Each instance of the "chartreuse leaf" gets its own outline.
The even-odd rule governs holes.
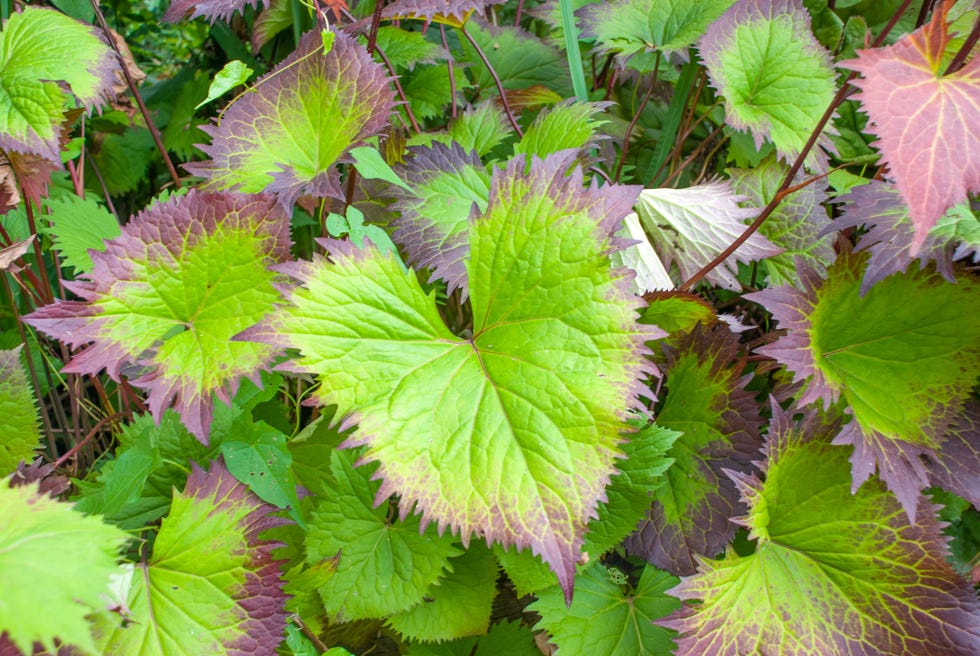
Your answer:
[[[750,130],[758,148],[767,139],[773,143],[782,158],[791,159],[798,155],[836,93],[835,72],[828,52],[818,43],[811,30],[810,17],[799,0],[740,0],[709,26],[698,46],[712,85],[724,97],[727,123],[738,130]]]
[[[335,165],[351,147],[380,130],[386,123],[394,102],[385,72],[353,38],[338,33],[332,49],[326,53],[318,30],[305,34],[296,50],[227,107],[216,125],[201,128],[212,137],[212,143],[201,147],[211,160],[185,165],[188,171],[209,179],[205,186],[211,189],[234,189],[246,192],[270,191],[278,194],[281,206],[289,208],[300,195],[319,197],[342,196]]]
[[[20,347],[9,350],[0,350],[0,474],[5,475],[12,472],[21,461],[30,462],[34,457],[34,450],[40,446],[40,431],[38,415],[34,394],[20,360]]]
[[[442,577],[451,557],[460,553],[449,535],[438,536],[432,528],[420,533],[420,519],[417,515],[395,522],[389,516],[393,511],[388,502],[374,508],[380,484],[368,479],[375,466],[354,470],[355,453],[335,451],[331,459],[330,495],[318,502],[310,518],[306,542],[307,561],[313,565],[328,560],[336,561],[335,571],[319,589],[325,610],[337,621],[385,617],[408,609],[421,602],[429,589]]]
[[[97,37],[93,28],[56,11],[29,6],[9,16],[0,33],[0,76],[3,80],[0,96],[0,148],[39,156],[60,165],[58,138],[67,98],[59,83],[64,83],[81,104],[90,109],[106,98],[112,87],[115,73],[119,67],[113,51]]]
[[[732,364],[738,348],[738,341],[724,324],[709,329],[700,327],[678,339],[667,359],[665,377],[667,392],[656,418],[660,425],[683,433],[666,455],[675,461],[666,474],[667,483],[654,492],[647,519],[626,542],[628,550],[673,573],[686,575],[695,572],[697,554],[714,556],[723,550],[736,529],[729,519],[741,510],[736,489],[723,470],[745,471],[758,456],[760,419],[758,405],[745,387],[747,380],[740,378],[740,366]]]
[[[596,131],[605,121],[595,119],[594,115],[604,110],[608,103],[584,103],[571,100],[544,110],[537,117],[514,148],[516,154],[536,155],[540,157],[566,149],[584,149],[594,140]]]
[[[873,132],[880,138],[875,145],[879,148],[905,204],[915,228],[910,253],[915,256],[924,243],[930,229],[950,207],[967,200],[968,194],[980,191],[980,110],[977,91],[980,80],[980,59],[972,56],[959,70],[943,75],[949,62],[943,57],[950,38],[947,23],[948,2],[936,5],[931,22],[892,45],[884,48],[857,50],[858,57],[842,64],[864,76],[852,83],[861,90],[857,97],[870,118]]]
[[[178,409],[185,424],[203,442],[207,441],[215,393],[227,402],[244,376],[254,377],[271,362],[274,348],[229,341],[232,336],[261,319],[280,297],[273,285],[278,276],[265,267],[289,256],[288,218],[269,196],[260,197],[192,191],[185,196],[172,198],[138,215],[122,229],[121,236],[106,243],[104,252],[90,251],[94,266],[84,280],[66,284],[82,301],[57,301],[25,317],[27,322],[74,347],[92,343],[64,367],[66,372],[95,374],[103,369],[116,380],[127,366],[133,384],[147,389],[149,409],[158,418],[171,403]]]
[[[220,97],[237,86],[244,85],[255,71],[239,60],[234,60],[227,63],[215,76],[209,87],[206,98],[196,105],[195,110]]]
[[[475,150],[480,157],[486,156],[495,147],[513,134],[512,128],[509,124],[503,111],[495,102],[487,101],[470,108],[449,125],[448,137],[463,147],[463,151]]]
[[[653,621],[666,616],[680,607],[678,600],[666,594],[666,590],[676,585],[677,578],[649,566],[645,566],[635,587],[618,582],[616,573],[599,563],[595,563],[576,577],[574,598],[570,607],[566,606],[561,590],[557,586],[537,594],[539,599],[528,607],[542,617],[535,629],[546,629],[563,656],[632,656],[640,654],[670,654],[672,650],[671,631],[655,625]]]
[[[11,477],[0,479],[0,576],[4,593],[0,596],[0,634],[5,633],[22,654],[34,653],[33,645],[37,642],[54,653],[56,640],[79,647],[87,653],[97,653],[85,616],[105,605],[103,595],[109,592],[110,577],[118,572],[118,551],[129,535],[95,517],[87,517],[45,494],[40,493],[36,484],[11,487]]]
[[[897,495],[908,515],[914,518],[920,490],[930,484],[925,459],[942,461],[946,456],[939,447],[949,423],[968,398],[980,372],[980,324],[966,308],[974,306],[979,284],[972,277],[958,273],[952,285],[931,269],[889,276],[861,295],[864,256],[840,257],[823,282],[813,273],[805,274],[803,291],[782,287],[746,295],[767,307],[786,334],[775,343],[758,350],[787,366],[795,380],[805,385],[799,403],[822,402],[826,407],[843,397],[853,418],[836,437],[835,443],[854,445],[852,485],[855,491],[877,468],[883,481]]]
[[[900,505],[878,480],[869,481],[852,494],[847,449],[830,445],[832,431],[809,419],[797,425],[776,406],[768,438],[764,482],[754,475],[736,477],[750,512],[741,519],[756,542],[755,553],[741,557],[730,551],[722,561],[699,558],[699,573],[685,580],[670,593],[697,602],[683,607],[671,620],[661,623],[679,631],[677,656],[739,656],[752,653],[834,656],[860,654],[894,656],[913,654],[952,656],[980,651],[980,605],[971,587],[954,572],[944,557],[948,549],[932,507],[923,508],[917,524],[910,524]]]
[[[698,295],[682,292],[661,292],[650,295],[648,307],[643,311],[643,321],[657,326],[671,334],[690,331],[699,323],[710,325],[717,320],[713,307]]]
[[[277,562],[270,555],[276,544],[259,538],[261,532],[285,521],[271,515],[275,508],[261,501],[227,471],[223,463],[216,459],[207,473],[194,465],[183,492],[175,496],[170,514],[164,519],[153,546],[152,557],[136,565],[126,602],[130,621],[119,627],[104,614],[96,618],[95,634],[102,654],[143,654],[147,656],[189,656],[200,653],[273,655],[282,639],[286,625],[285,596]]]
[[[85,199],[72,195],[67,195],[56,199],[45,201],[50,213],[48,219],[51,225],[41,228],[43,232],[52,236],[55,248],[60,252],[63,264],[74,268],[77,273],[88,273],[94,267],[87,250],[92,249],[101,251],[105,249],[104,240],[116,238],[121,234],[119,223],[115,216],[93,199]]]
[[[449,561],[453,572],[445,577],[430,589],[423,601],[406,611],[389,617],[387,624],[407,638],[424,642],[451,640],[472,635],[486,634],[490,619],[491,606],[496,592],[497,564],[492,552],[481,544],[471,544],[466,553]]]
[[[651,371],[644,357],[646,341],[662,333],[636,323],[637,300],[627,294],[621,272],[610,271],[608,253],[614,244],[611,236],[634,197],[635,190],[616,186],[583,189],[581,169],[566,175],[570,159],[554,155],[527,168],[522,157],[494,173],[488,211],[470,228],[468,270],[473,319],[473,337],[457,337],[444,325],[433,300],[397,262],[372,250],[357,251],[345,243],[325,242],[332,259],[293,264],[287,271],[303,284],[287,295],[289,303],[242,337],[299,349],[295,369],[315,373],[322,384],[315,393],[319,403],[338,406],[338,414],[359,427],[347,444],[368,446],[364,459],[379,462],[380,499],[398,492],[403,509],[418,508],[427,520],[459,532],[465,541],[473,535],[541,553],[569,594],[586,524],[613,473],[626,409],[640,389],[638,379]]]

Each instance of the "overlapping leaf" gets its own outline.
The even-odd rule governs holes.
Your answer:
[[[744,220],[755,215],[757,210],[738,206],[747,197],[734,194],[728,182],[713,182],[684,189],[646,189],[642,191],[636,205],[636,211],[644,228],[650,236],[655,250],[666,267],[677,264],[682,278],[688,279],[718,255],[745,230]],[[706,281],[731,289],[739,289],[735,276],[738,261],[745,262],[762,259],[781,253],[780,249],[759,233],[755,233],[719,266],[707,274]]]
[[[921,511],[918,524],[910,524],[899,503],[874,479],[852,494],[847,462],[848,449],[830,445],[828,429],[810,419],[798,426],[776,406],[767,444],[768,457],[764,483],[755,475],[736,477],[750,512],[742,520],[757,543],[754,554],[742,557],[730,553],[722,560],[699,559],[699,574],[683,580],[671,593],[685,600],[700,600],[681,609],[672,620],[661,623],[680,631],[678,656],[738,656],[749,653],[812,656],[897,656],[912,654],[951,656],[980,651],[980,605],[975,594],[945,560],[946,542],[931,506]]]
[[[170,515],[164,520],[153,546],[152,558],[135,566],[126,601],[131,620],[121,627],[102,614],[96,621],[96,639],[103,654],[143,654],[147,656],[190,656],[203,653],[219,655],[234,654],[274,655],[284,633],[286,621],[285,596],[277,562],[270,554],[277,544],[260,538],[262,532],[285,521],[271,515],[275,508],[262,502],[229,473],[220,459],[206,472],[194,465],[183,493],[175,495]]]
[[[216,125],[200,128],[212,136],[212,143],[200,147],[211,159],[204,162],[185,165],[188,171],[207,178],[206,188],[277,193],[282,206],[288,209],[301,194],[316,197],[341,196],[336,166],[348,150],[385,127],[394,101],[383,67],[371,60],[365,49],[343,33],[337,33],[331,50],[324,55],[320,32],[314,31],[305,35],[296,50],[246,92],[227,107]]]
[[[858,57],[842,64],[863,75],[852,83],[861,90],[857,97],[870,117],[872,129],[880,138],[875,144],[881,152],[915,226],[910,253],[915,256],[925,244],[930,229],[948,208],[967,199],[968,192],[980,192],[980,58],[974,56],[960,69],[945,75],[944,51],[950,39],[946,18],[951,2],[938,3],[929,23],[891,46],[857,51]]]
[[[31,462],[34,458],[33,451],[40,446],[40,433],[37,409],[34,394],[21,363],[20,356],[21,348],[0,351],[0,474],[5,476],[13,471],[21,461]]]
[[[46,203],[50,213],[48,219],[50,224],[42,230],[53,237],[54,245],[61,255],[63,264],[74,268],[77,273],[85,273],[91,271],[93,264],[91,258],[88,254],[89,249],[104,250],[104,240],[118,237],[120,233],[119,221],[100,204],[91,199],[83,199],[76,196],[66,196]]]
[[[835,94],[835,74],[828,52],[819,44],[811,31],[810,17],[800,0],[739,0],[708,28],[699,46],[712,85],[724,97],[727,123],[738,130],[750,130],[758,149],[768,138],[782,158],[791,159],[798,155]],[[818,161],[812,153],[807,159],[811,165]]]
[[[280,297],[273,284],[277,276],[265,267],[289,256],[288,220],[271,196],[247,196],[236,194],[207,194],[194,191],[143,211],[124,227],[121,236],[106,243],[105,252],[90,251],[94,266],[85,280],[65,284],[83,301],[57,301],[25,317],[25,321],[74,347],[90,344],[67,364],[64,371],[94,374],[104,369],[117,381],[125,372],[135,385],[147,388],[150,409],[158,418],[167,407],[175,406],[189,429],[206,443],[215,393],[227,402],[244,376],[257,380],[258,372],[269,363],[275,351],[267,346],[229,341],[232,336],[260,320]]]
[[[29,6],[8,18],[0,35],[0,76],[3,80],[0,96],[0,148],[39,156],[59,165],[59,134],[67,99],[61,85],[65,85],[84,107],[91,109],[108,98],[119,64],[110,47],[97,37],[93,28],[56,11]]]
[[[744,389],[748,379],[740,378],[740,367],[731,365],[739,343],[726,326],[720,324],[712,329],[697,328],[681,339],[669,355],[665,375],[667,392],[657,416],[658,424],[682,433],[667,454],[675,462],[667,471],[665,485],[654,492],[647,519],[626,542],[629,551],[670,572],[685,575],[695,573],[697,555],[713,556],[721,552],[732,537],[736,528],[729,520],[741,511],[737,490],[722,470],[747,471],[761,444],[759,411],[752,394]]]
[[[489,5],[500,3],[504,0],[394,0],[385,7],[381,16],[386,19],[410,18],[454,25],[460,25],[466,22],[473,13],[482,14]]]
[[[296,368],[319,376],[318,402],[338,405],[340,415],[359,427],[349,445],[367,444],[366,460],[379,461],[380,499],[398,492],[405,513],[415,506],[425,517],[462,534],[464,541],[475,535],[541,553],[569,595],[584,530],[613,471],[625,411],[640,390],[639,379],[651,372],[644,358],[646,340],[663,333],[636,323],[637,300],[625,293],[621,272],[610,271],[608,251],[618,246],[611,236],[634,197],[634,189],[614,186],[583,189],[580,169],[568,176],[569,158],[556,156],[534,162],[526,175],[523,157],[494,173],[489,209],[470,229],[469,287],[473,319],[472,338],[455,336],[446,328],[432,300],[394,259],[339,243],[327,243],[332,263],[320,259],[288,268],[304,285],[289,294],[289,305],[243,336],[299,349]]]
[[[246,7],[257,8],[269,4],[267,0],[172,0],[170,6],[163,16],[163,21],[174,22],[186,19],[190,20],[202,16],[206,17],[212,24],[217,20],[229,21],[235,12],[243,13]]]
[[[542,157],[566,149],[585,149],[597,139],[596,131],[605,121],[595,118],[596,114],[604,111],[611,103],[584,103],[571,100],[542,111],[537,117],[514,148],[515,153]]]
[[[853,445],[853,487],[856,491],[876,469],[910,516],[914,518],[920,490],[930,484],[925,459],[941,462],[948,457],[941,449],[942,438],[980,375],[980,324],[968,309],[974,306],[979,284],[972,278],[957,272],[955,285],[949,283],[931,269],[889,276],[861,295],[864,256],[840,257],[822,282],[812,271],[804,273],[804,292],[783,286],[745,296],[763,304],[787,333],[773,344],[758,349],[788,367],[795,380],[805,385],[799,403],[822,402],[826,407],[843,398],[853,418],[836,437],[835,443]]]
[[[565,58],[559,50],[524,30],[514,26],[482,26],[473,21],[467,25],[467,31],[480,46],[506,90],[522,90],[538,85],[561,94],[558,99],[572,96],[570,78]],[[482,91],[496,93],[496,87],[493,77],[484,66],[476,65],[467,70]],[[480,62],[480,58],[476,50],[465,40],[462,45],[467,61]]]
[[[32,654],[34,642],[56,652],[55,640],[81,647],[89,653],[96,653],[86,616],[104,606],[103,594],[109,591],[110,578],[117,572],[118,551],[129,535],[93,517],[85,517],[71,507],[39,492],[36,484],[11,487],[9,477],[0,480],[0,578],[4,592],[0,597],[0,634],[6,634],[15,647],[25,654]]]

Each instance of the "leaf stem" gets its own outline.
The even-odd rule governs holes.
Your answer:
[[[516,120],[508,102],[501,80],[482,49],[463,24],[459,29],[469,42],[486,67],[494,81],[500,95],[502,106],[509,121],[519,137],[523,137],[523,132]]]

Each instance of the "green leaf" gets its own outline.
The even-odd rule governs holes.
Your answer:
[[[104,606],[112,576],[118,572],[117,559],[119,550],[129,535],[95,517],[87,517],[73,510],[69,504],[61,503],[39,492],[36,484],[13,487],[8,477],[0,481],[0,578],[3,582],[3,594],[0,598],[0,634],[5,633],[21,653],[32,654],[35,641],[51,651],[57,651],[55,640],[77,646],[89,653],[99,653],[93,642],[86,616]]]
[[[351,149],[350,154],[354,161],[358,171],[365,178],[382,180],[394,185],[410,191],[409,187],[405,183],[384,160],[376,148],[365,146]]]
[[[77,482],[83,496],[76,504],[76,509],[84,513],[104,515],[109,518],[118,513],[128,504],[135,502],[141,497],[148,478],[162,463],[159,450],[154,448],[149,440],[140,440],[101,469],[98,484]]]
[[[519,621],[504,621],[493,625],[487,635],[479,638],[469,637],[443,643],[411,643],[405,656],[502,656],[542,656],[535,642],[535,638],[530,629]]]
[[[34,457],[34,450],[40,447],[41,437],[37,407],[33,391],[20,360],[20,347],[9,350],[0,350],[0,473],[5,475],[13,471],[21,461],[30,462]]]
[[[696,295],[682,292],[663,292],[658,294],[654,294],[647,307],[643,312],[643,321],[657,326],[673,335],[691,330],[700,323],[707,325],[713,324],[717,320],[713,307],[702,298]]]
[[[513,131],[501,107],[491,101],[486,101],[468,109],[449,125],[448,138],[462,146],[465,152],[475,150],[480,157],[486,156],[499,144],[512,135]]]
[[[947,545],[932,509],[921,511],[918,524],[911,525],[899,504],[877,479],[870,481],[852,494],[847,449],[829,444],[834,428],[820,425],[810,416],[798,425],[773,402],[773,421],[769,432],[764,482],[754,475],[736,477],[750,513],[741,520],[757,543],[754,554],[739,557],[730,551],[722,561],[699,558],[699,573],[682,581],[671,593],[691,602],[666,624],[680,631],[678,656],[733,656],[756,652],[763,646],[778,646],[778,654],[842,656],[846,654],[934,654],[938,656],[973,653],[980,649],[980,604],[966,582],[955,574],[945,559]]]
[[[471,86],[462,68],[454,68],[450,79],[449,71],[445,65],[427,65],[419,68],[409,75],[403,85],[404,92],[414,115],[421,119],[432,119],[442,116],[445,108],[453,102],[453,93],[455,89],[457,103],[463,102],[462,90]]]
[[[56,11],[29,6],[8,18],[0,35],[0,77],[4,78],[0,93],[0,148],[37,155],[55,163],[60,163],[58,137],[68,99],[58,83],[65,83],[83,106],[90,110],[108,97],[118,66],[117,60],[111,49],[95,35],[93,28]]]
[[[102,252],[106,247],[104,241],[116,238],[121,234],[119,223],[115,216],[94,200],[67,195],[45,202],[50,212],[48,219],[49,225],[41,228],[42,232],[52,236],[55,248],[60,252],[63,265],[74,267],[76,273],[89,273],[94,266],[88,252],[89,248]]]
[[[337,560],[336,571],[319,589],[326,611],[338,621],[388,616],[416,605],[443,574],[450,557],[460,553],[450,535],[438,536],[432,528],[421,534],[419,516],[414,516],[395,522],[387,517],[392,511],[388,502],[376,507],[374,503],[380,484],[369,480],[370,471],[352,468],[355,455],[349,452],[334,452],[331,462],[330,496],[319,501],[310,517],[306,543],[307,559],[312,565],[327,559]]]
[[[159,111],[164,112],[170,109],[170,114],[162,134],[162,139],[165,147],[186,161],[201,155],[197,145],[206,142],[207,136],[200,128],[208,122],[196,114],[196,105],[206,96],[209,86],[208,76],[201,71],[194,71],[180,86],[175,97]]]
[[[494,173],[494,193],[485,215],[469,230],[469,292],[472,300],[473,338],[455,336],[445,325],[432,298],[397,262],[372,250],[358,251],[343,242],[324,242],[332,259],[293,264],[287,271],[303,284],[288,294],[289,304],[241,337],[300,350],[294,369],[315,374],[322,383],[315,396],[322,405],[338,405],[338,415],[359,426],[348,445],[368,444],[365,460],[379,462],[380,499],[398,492],[403,509],[417,508],[427,518],[468,538],[472,535],[541,552],[569,593],[585,527],[614,470],[626,409],[642,390],[637,381],[652,372],[644,356],[646,341],[662,333],[636,322],[637,299],[627,294],[621,272],[610,271],[608,252],[613,248],[612,234],[634,199],[635,190],[617,186],[583,188],[580,168],[566,176],[570,160],[555,156],[536,162],[528,174],[522,157]]]
[[[814,37],[810,25],[810,17],[798,0],[742,0],[728,10],[708,28],[700,44],[700,51],[712,85],[725,98],[726,122],[734,128],[751,132],[758,148],[767,139],[773,143],[782,158],[792,159],[797,156],[833,98],[836,90],[836,76],[829,54]],[[810,164],[816,164],[818,148],[807,157]]]
[[[152,158],[155,154],[155,147],[151,133],[148,129],[140,127],[126,129],[120,134],[100,133],[89,151],[91,160],[86,164],[86,177],[91,180],[98,180],[96,169],[104,182],[110,195],[119,195],[133,191],[146,180],[146,173]]]
[[[409,31],[393,25],[383,25],[376,32],[376,45],[395,69],[401,71],[411,71],[419,64],[433,64],[448,58],[448,53],[438,44],[426,38],[426,33],[419,31]]]
[[[299,500],[297,496],[295,479],[291,468],[292,456],[287,448],[285,435],[261,421],[256,422],[243,415],[232,426],[228,436],[222,441],[221,452],[230,473],[243,483],[262,500],[279,508],[287,508],[293,511],[293,516],[298,519]]]
[[[248,67],[243,61],[234,60],[227,63],[215,76],[209,87],[206,98],[194,107],[198,109],[223,95],[237,86],[244,85],[253,74],[254,70]]]
[[[190,656],[200,654],[249,654],[272,656],[282,639],[286,624],[285,597],[279,575],[279,564],[270,557],[275,544],[259,539],[259,533],[284,521],[269,515],[275,509],[259,500],[229,474],[221,462],[216,460],[207,473],[195,466],[182,493],[175,496],[170,515],[164,520],[148,561],[136,565],[126,604],[130,611],[130,622],[118,627],[103,614],[96,618],[95,637],[103,654],[142,654],[146,656]]]
[[[503,87],[507,90],[525,89],[535,85],[540,85],[557,92],[563,98],[573,96],[570,77],[564,55],[557,49],[520,28],[511,26],[482,26],[471,20],[466,26],[467,31],[479,45],[501,81]],[[483,93],[496,94],[497,89],[493,78],[470,43],[463,39],[464,61],[479,62],[466,70]]]
[[[574,101],[568,101],[542,111],[525,133],[522,139],[514,147],[515,154],[535,155],[541,157],[566,149],[584,149],[594,140],[596,129],[606,121],[593,119],[595,114],[604,111],[608,104],[604,103],[582,103]]]
[[[390,253],[400,261],[397,249],[388,234],[381,227],[374,225],[365,225],[363,212],[351,205],[347,210],[347,218],[333,212],[328,215],[326,223],[328,232],[332,237],[342,237],[347,236],[359,248],[366,248],[367,240],[382,253]]]
[[[670,654],[672,650],[671,631],[655,625],[653,621],[666,616],[680,607],[680,602],[665,593],[678,582],[675,577],[649,566],[645,567],[634,589],[616,582],[612,572],[598,562],[576,577],[574,598],[570,606],[566,606],[561,590],[557,587],[538,593],[538,600],[528,607],[542,617],[535,628],[547,630],[560,653],[567,656],[624,656]]]

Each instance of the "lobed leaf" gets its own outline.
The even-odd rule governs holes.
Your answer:
[[[515,154],[533,155],[541,157],[567,149],[584,150],[594,144],[597,139],[596,131],[605,121],[593,117],[604,110],[612,103],[586,103],[569,100],[546,109],[539,114],[520,140],[514,147]]]
[[[35,449],[39,448],[41,436],[37,406],[33,389],[28,380],[20,358],[21,348],[0,351],[0,437],[0,473],[6,475],[13,472],[22,461],[33,462]]]
[[[55,248],[60,252],[63,264],[74,268],[77,273],[86,273],[91,271],[93,263],[88,253],[89,249],[104,250],[104,240],[116,238],[121,234],[119,223],[115,216],[94,200],[80,198],[76,196],[65,196],[45,202],[49,210],[48,226],[41,228],[42,232],[52,236]]]
[[[165,21],[174,23],[183,20],[190,20],[202,16],[207,18],[212,25],[216,20],[229,21],[235,12],[244,14],[246,7],[258,8],[269,4],[268,0],[173,0],[161,19]]]

